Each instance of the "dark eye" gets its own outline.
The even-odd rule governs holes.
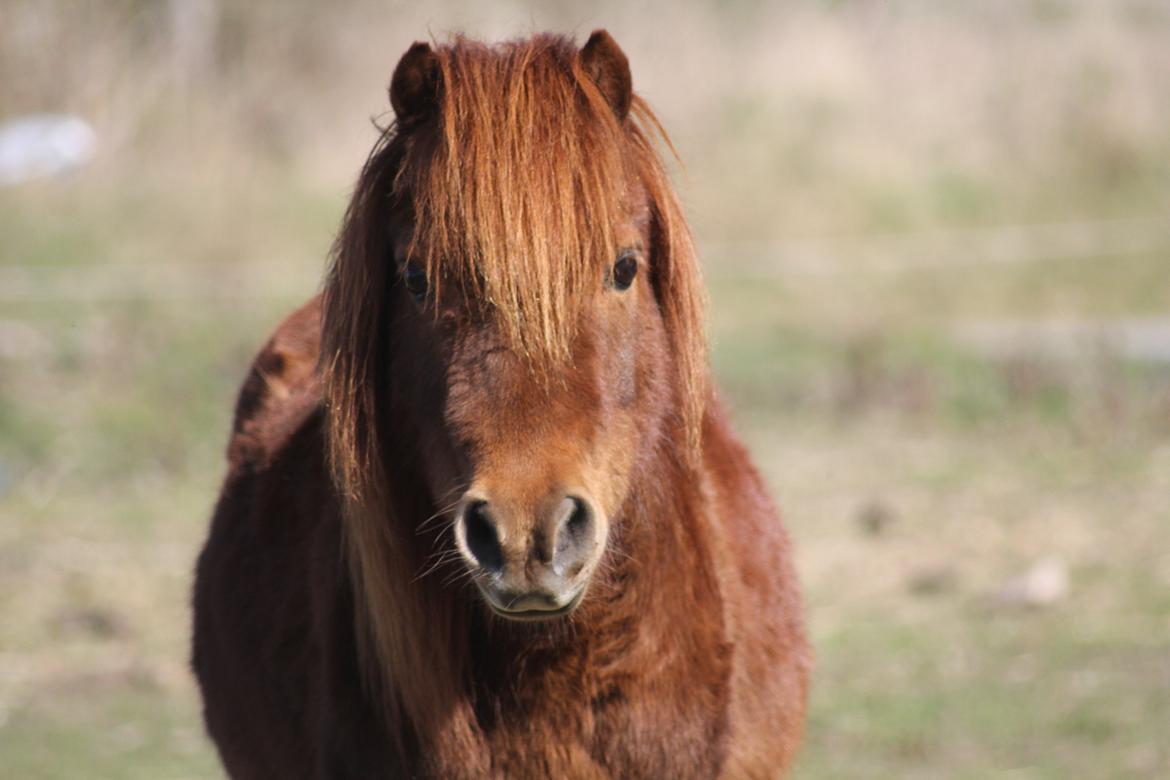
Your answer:
[[[417,302],[421,303],[425,300],[428,290],[428,283],[426,275],[423,269],[415,263],[410,263],[405,266],[402,274],[405,285],[408,291]]]
[[[619,291],[627,290],[632,284],[637,273],[638,265],[636,256],[631,253],[623,253],[616,261],[611,271],[610,280],[613,287]]]

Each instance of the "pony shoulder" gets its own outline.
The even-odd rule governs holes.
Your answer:
[[[239,393],[227,455],[232,472],[245,468],[260,470],[267,467],[292,436],[321,404],[320,374],[317,367],[320,344],[321,318],[321,298],[316,296],[285,319],[257,355]]]

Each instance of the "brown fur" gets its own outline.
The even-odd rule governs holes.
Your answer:
[[[399,118],[370,155],[347,214],[323,296],[287,319],[261,354],[241,392],[226,481],[196,577],[194,666],[203,689],[208,727],[232,777],[772,777],[784,772],[802,730],[809,660],[787,541],[759,479],[708,390],[698,265],[675,197],[651,144],[658,122],[630,89],[626,59],[608,35],[597,32],[582,51],[552,35],[491,47],[460,39],[436,50],[416,44],[396,70],[390,96]],[[501,532],[526,540],[540,502],[571,488],[595,502],[605,548],[582,576],[589,589],[574,614],[525,625],[497,618],[483,606],[450,540],[452,498],[480,491],[511,513]],[[611,290],[605,280],[618,252],[635,250],[642,271],[628,291]],[[431,287],[424,304],[412,302],[399,275],[406,263],[422,267]]]

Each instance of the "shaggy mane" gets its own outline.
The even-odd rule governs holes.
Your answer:
[[[442,86],[432,113],[387,127],[364,166],[335,246],[324,290],[321,356],[331,467],[346,504],[346,533],[357,590],[359,631],[371,641],[364,665],[390,680],[402,699],[389,703],[390,714],[402,707],[416,723],[463,723],[466,739],[474,739],[466,719],[449,711],[461,685],[462,670],[434,668],[464,655],[450,650],[459,640],[442,588],[412,579],[420,566],[413,531],[394,521],[394,491],[388,482],[386,409],[392,286],[398,273],[392,250],[395,229],[411,226],[411,260],[423,266],[435,294],[454,283],[499,321],[505,340],[540,373],[554,366],[566,367],[585,300],[598,291],[618,251],[613,228],[639,197],[650,204],[649,273],[671,343],[677,424],[692,453],[697,453],[707,388],[704,298],[690,233],[654,145],[659,141],[674,152],[656,117],[637,95],[627,117],[620,119],[582,66],[578,48],[566,37],[544,35],[491,47],[459,37],[434,48]]]

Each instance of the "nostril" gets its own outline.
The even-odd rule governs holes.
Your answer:
[[[503,567],[503,559],[497,532],[488,512],[486,502],[478,501],[468,506],[463,517],[465,543],[468,550],[482,568],[495,572],[501,571]]]
[[[575,497],[569,497],[572,507],[557,536],[556,551],[556,556],[560,557],[568,550],[582,544],[590,534],[592,521],[591,513],[585,502]]]

